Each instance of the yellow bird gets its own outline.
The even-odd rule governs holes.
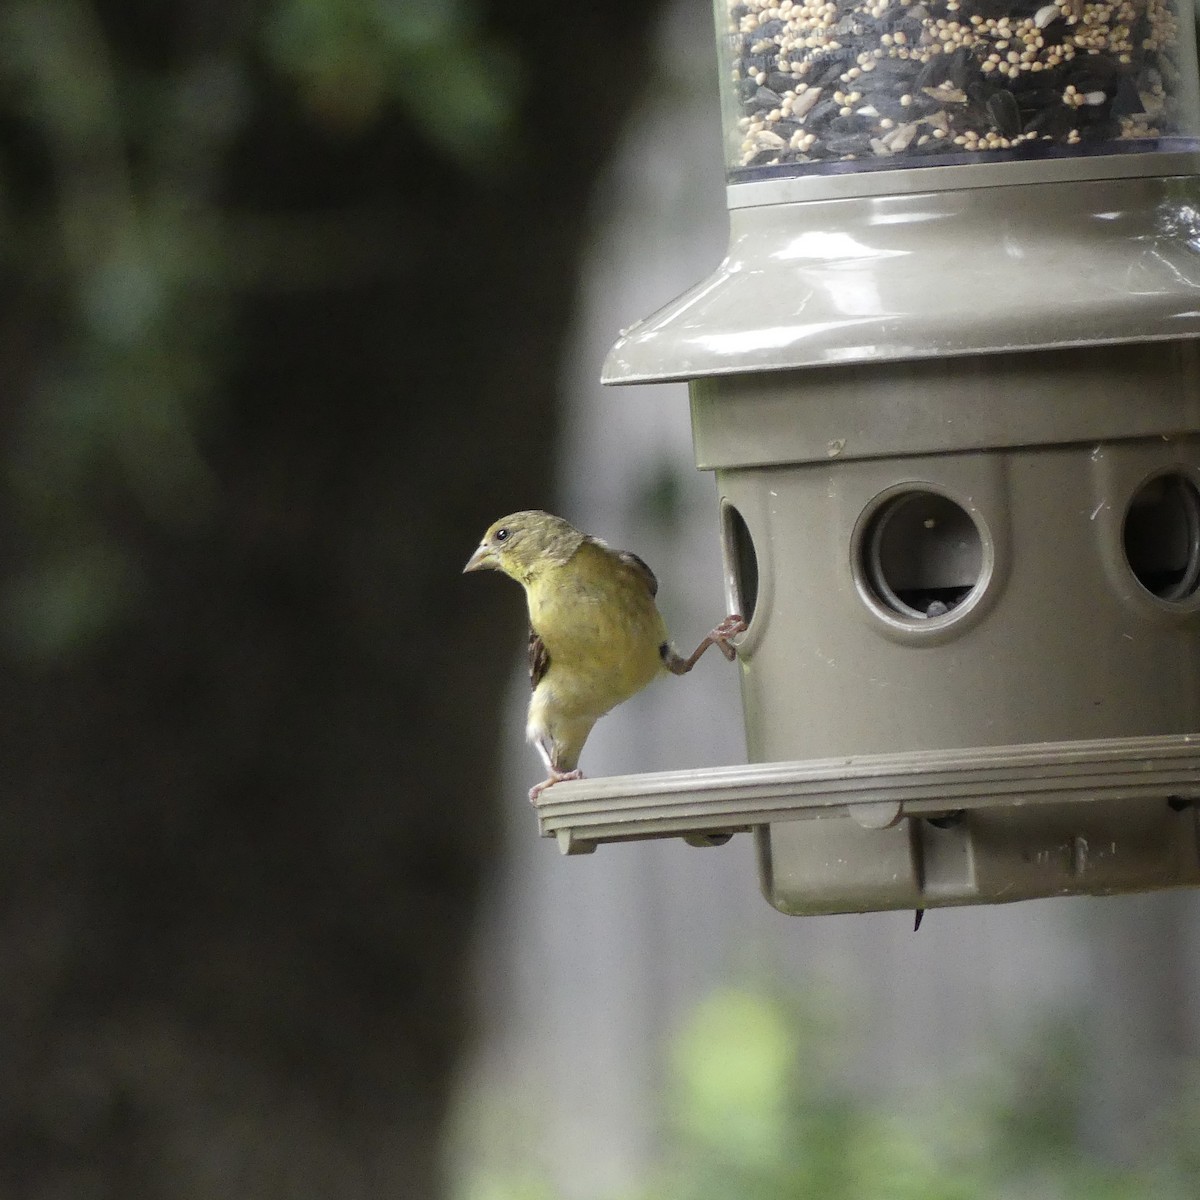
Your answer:
[[[541,511],[524,511],[503,518],[491,525],[463,571],[499,570],[525,587],[530,619],[529,663],[532,688],[526,734],[545,762],[549,777],[530,791],[530,801],[555,782],[583,777],[576,764],[595,721],[664,672],[687,674],[710,645],[716,645],[729,661],[737,656],[728,639],[747,628],[741,616],[729,616],[707,636],[687,659],[675,652],[656,604],[657,580],[645,562],[633,553],[613,550],[600,540],[582,533],[563,519]]]

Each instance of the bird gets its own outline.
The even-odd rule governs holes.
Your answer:
[[[742,617],[734,613],[715,627],[686,659],[673,648],[656,604],[657,580],[649,566],[634,552],[613,550],[603,540],[583,533],[562,518],[537,509],[513,513],[491,524],[463,571],[499,570],[525,589],[530,622],[529,666],[532,691],[525,734],[545,764],[548,777],[529,791],[533,804],[545,789],[565,780],[583,778],[577,764],[585,742],[598,719],[664,673],[686,675],[713,644],[732,662],[738,653],[729,640],[748,627]]]

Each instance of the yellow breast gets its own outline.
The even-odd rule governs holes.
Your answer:
[[[566,564],[556,565],[537,575],[526,584],[531,624],[545,644],[551,661],[545,684],[563,706],[600,715],[641,689],[664,669],[659,649],[667,640],[666,629],[643,575],[605,548],[590,542],[583,544]]]

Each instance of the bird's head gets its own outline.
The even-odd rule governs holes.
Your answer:
[[[584,540],[584,535],[563,519],[542,511],[532,510],[515,513],[496,521],[486,532],[480,544],[464,568],[464,573],[481,570],[498,570],[521,582],[527,582],[541,566],[560,565],[566,562]]]

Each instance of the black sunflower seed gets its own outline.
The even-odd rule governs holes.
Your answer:
[[[1022,132],[1021,114],[1016,100],[1012,94],[1004,89],[994,93],[986,102],[985,107],[987,115],[994,127],[1005,137],[1014,137]]]

